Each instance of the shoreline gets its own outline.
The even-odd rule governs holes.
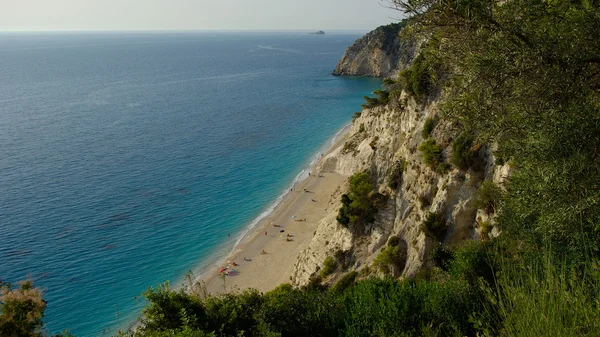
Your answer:
[[[284,243],[286,250],[277,254],[278,261],[292,262],[289,268],[282,273],[289,271],[295,262],[297,257],[308,245],[318,224],[324,215],[311,216],[310,222],[305,214],[306,210],[303,206],[310,205],[312,209],[319,208],[324,213],[334,191],[348,178],[339,174],[327,173],[320,177],[310,175],[321,162],[330,153],[346,141],[352,123],[347,123],[322,145],[312,157],[308,165],[302,168],[285,191],[279,195],[256,217],[241,229],[235,242],[231,248],[222,247],[216,249],[214,253],[208,256],[206,263],[191,268],[193,281],[204,283],[208,292],[215,295],[225,292],[222,285],[222,280],[218,277],[220,269],[228,261],[234,261],[241,265],[234,267],[238,273],[233,276],[227,276],[227,291],[255,288],[263,292],[273,289],[281,284],[289,283],[284,274],[265,282],[264,276],[271,269],[269,262],[274,257],[272,253],[261,255],[259,251],[266,250],[266,244],[278,238],[277,243]],[[273,219],[280,219],[286,211],[304,211],[301,215],[297,215],[298,219],[307,218],[307,221],[294,221],[290,216],[288,223],[279,227],[269,226]],[[173,283],[175,290],[187,286],[185,276]],[[134,331],[140,324],[140,317],[130,324],[128,330]],[[294,235],[291,241],[286,241],[286,234]],[[277,235],[281,229],[286,230],[281,238]],[[254,263],[254,258],[261,259],[263,263]],[[292,224],[308,225],[300,228]],[[264,231],[272,233],[264,238]],[[305,188],[314,193],[304,193]],[[253,261],[244,261],[245,256]],[[318,199],[314,198],[318,194]]]
[[[333,173],[311,175],[312,172],[328,154],[340,146],[346,140],[351,124],[346,124],[320,148],[307,167],[300,172],[286,191],[277,197],[275,201],[245,228],[232,248],[194,277],[194,282],[203,282],[208,293],[215,295],[221,293],[254,288],[262,292],[269,291],[282,284],[288,283],[297,257],[310,243],[319,221],[324,217],[332,194],[348,177]],[[224,267],[235,270],[232,274],[225,276],[225,282],[218,276]],[[228,265],[228,262],[235,262],[238,266]],[[306,194],[305,189],[311,192]]]

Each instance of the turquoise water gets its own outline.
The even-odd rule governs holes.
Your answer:
[[[168,33],[13,34],[0,34],[0,195],[0,279],[13,282],[28,276],[46,290],[47,308],[46,325],[52,333],[68,328],[78,336],[99,336],[102,329],[124,327],[139,315],[143,303],[136,299],[144,290],[167,280],[178,281],[188,270],[214,263],[215,252],[229,250],[243,230],[285,190],[316,153],[360,108],[361,97],[379,87],[379,80],[335,77],[329,75],[343,52],[359,35],[352,34],[309,35],[301,33]]]

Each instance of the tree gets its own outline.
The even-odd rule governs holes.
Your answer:
[[[27,337],[42,336],[41,330],[43,325],[42,319],[46,308],[46,302],[43,298],[43,292],[38,288],[34,288],[32,280],[20,281],[19,286],[14,288],[9,283],[0,283],[0,335],[8,337]]]
[[[442,106],[442,115],[461,125],[475,137],[476,144],[498,143],[498,152],[517,169],[510,180],[498,223],[504,228],[571,255],[600,254],[600,40],[596,37],[600,28],[600,4],[595,0],[584,1],[494,0],[395,0],[390,2],[392,6],[412,16],[410,28],[404,29],[405,34],[441,41],[437,55],[444,64],[447,72],[445,85],[446,99]]]

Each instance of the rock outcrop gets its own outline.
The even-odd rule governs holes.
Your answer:
[[[404,67],[411,58],[414,50],[409,43],[405,43],[399,38],[399,34],[406,22],[401,22],[379,27],[376,29],[355,41],[353,45],[348,48],[345,53],[336,66],[333,75],[365,76],[382,77],[391,77]]]
[[[308,248],[299,255],[292,278],[292,283],[299,286],[305,285],[317,274],[327,256],[345,257],[344,268],[338,268],[338,272],[327,279],[331,282],[347,271],[362,271],[366,273],[378,273],[371,266],[375,258],[385,247],[393,235],[401,245],[401,256],[403,260],[393,272],[394,276],[413,277],[428,264],[428,256],[435,247],[441,245],[452,246],[469,239],[486,239],[498,232],[493,226],[494,215],[476,207],[475,198],[477,190],[485,180],[491,180],[500,185],[504,183],[509,172],[509,167],[496,165],[491,149],[482,145],[474,147],[475,159],[469,169],[460,169],[446,164],[448,168],[437,172],[424,162],[423,153],[417,149],[425,139],[422,131],[426,120],[439,114],[439,96],[418,99],[402,90],[391,95],[390,103],[365,110],[353,121],[346,143],[331,152],[315,170],[320,173],[333,172],[348,176],[361,171],[369,173],[379,193],[388,196],[386,205],[380,208],[373,223],[368,225],[359,233],[341,225],[336,221],[337,212],[341,206],[341,195],[346,192],[348,186],[342,186],[331,198],[328,208],[330,213],[319,222],[318,228]],[[341,73],[346,73],[380,76],[391,68],[388,58],[384,58],[385,65],[378,64],[376,60],[365,62],[361,52],[356,53],[356,44],[372,43],[373,36],[380,34],[376,29],[349,49],[338,66]],[[443,150],[444,162],[448,162],[452,155],[452,143],[460,131],[451,123],[440,119],[428,137],[434,140]],[[433,237],[424,226],[424,220],[432,214],[440,215],[446,221],[447,229],[441,237]],[[403,44],[394,40],[391,48],[400,48]],[[412,51],[396,51],[396,53],[414,56]],[[411,63],[408,58],[404,64]]]

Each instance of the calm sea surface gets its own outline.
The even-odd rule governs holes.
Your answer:
[[[136,299],[144,290],[168,280],[179,281],[190,269],[200,270],[215,262],[216,257],[230,249],[249,224],[285,190],[328,140],[360,109],[361,97],[379,87],[379,80],[335,77],[329,75],[344,51],[360,35],[356,34],[309,35],[302,33],[169,33],[11,34],[0,34],[0,279],[11,282],[30,277],[45,290],[48,303],[45,322],[51,333],[67,328],[77,336],[100,336],[102,329],[124,327],[138,316],[144,303]]]

